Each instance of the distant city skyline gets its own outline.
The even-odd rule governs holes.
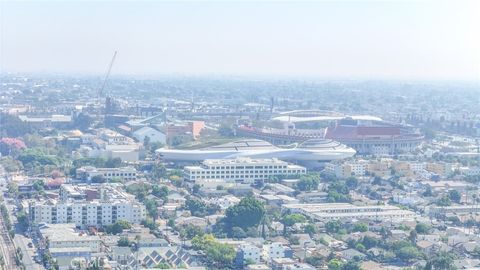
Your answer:
[[[296,2],[282,1],[212,2],[190,1],[170,2],[164,1],[128,2],[78,2],[0,1],[0,72],[10,72],[103,75],[114,52],[118,50],[118,57],[111,75],[144,75],[167,74],[271,76],[366,79],[480,80],[480,36],[477,31],[480,24],[480,1],[316,1]]]

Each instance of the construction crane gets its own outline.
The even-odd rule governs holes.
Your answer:
[[[115,51],[112,58],[110,63],[108,67],[108,69],[103,82],[100,89],[97,92],[97,100],[100,100],[101,95],[102,95],[108,79],[110,75],[113,65],[117,55],[117,51]]]
[[[97,114],[96,119],[99,120],[100,124],[102,121],[100,120],[101,108],[101,97],[104,92],[105,87],[109,77],[115,60],[117,55],[117,51],[115,51],[112,58],[110,62],[106,73],[102,84],[100,88],[99,88],[97,92],[96,103],[95,101],[97,108]],[[105,109],[105,114],[106,112],[106,107]]]

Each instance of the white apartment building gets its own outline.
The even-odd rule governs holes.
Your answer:
[[[271,261],[273,259],[286,257],[285,255],[286,248],[282,243],[278,242],[274,242],[272,243],[263,245],[263,259],[267,262]]]
[[[91,181],[92,178],[96,176],[100,176],[104,177],[107,181],[109,181],[116,177],[120,178],[124,181],[132,181],[137,179],[137,170],[133,167],[109,168],[98,168],[90,166],[86,166],[77,169],[76,172],[77,178],[82,179],[86,181]]]
[[[247,261],[251,261],[255,263],[259,263],[261,260],[261,256],[262,254],[261,249],[256,246],[252,244],[245,243],[239,246],[239,257],[242,261],[243,262]]]
[[[460,167],[459,170],[463,175],[472,176],[476,175],[480,175],[480,167]]]
[[[221,208],[219,209],[225,210],[230,207],[240,202],[240,200],[239,198],[232,195],[224,195],[226,196],[218,197],[213,197],[205,200],[210,204],[217,205]]]
[[[101,240],[99,236],[95,235],[89,235],[85,233],[80,233],[75,230],[75,225],[71,224],[46,224],[48,225],[43,225],[39,228],[42,238],[47,240],[48,238],[49,248],[53,249],[68,248],[87,248],[91,252],[97,253],[101,251]]]
[[[301,175],[306,173],[305,167],[291,164],[274,158],[270,159],[260,159],[239,158],[235,159],[212,159],[204,161],[201,166],[186,166],[184,169],[186,180],[194,182],[198,180],[207,179],[221,179],[227,181],[231,181],[249,183],[253,183],[257,180],[266,180],[274,176],[292,176]]]
[[[325,170],[326,172],[334,175],[338,178],[347,178],[353,176],[364,176],[367,168],[367,164],[362,162],[349,162],[347,163],[340,164],[336,163],[329,163],[325,165]]]
[[[52,224],[73,223],[79,227],[84,227],[93,226],[100,227],[106,225],[110,225],[120,220],[126,221],[133,224],[139,224],[146,216],[145,206],[135,200],[133,196],[117,189],[113,186],[106,185],[92,186],[73,186],[66,185],[66,188],[61,188],[60,200],[50,200],[42,202],[32,201],[29,205],[30,220],[37,224],[42,223]]]
[[[409,164],[410,170],[412,170],[414,172],[421,172],[425,170],[426,168],[426,164],[422,162],[410,162]]]
[[[354,220],[376,220],[380,221],[385,220],[409,220],[415,218],[415,213],[408,210],[403,210],[395,206],[387,205],[376,205],[358,206],[347,203],[321,203],[317,204],[286,204],[281,206],[284,211],[289,211],[292,213],[301,213],[317,221],[325,222],[331,220],[341,220],[345,221]]]

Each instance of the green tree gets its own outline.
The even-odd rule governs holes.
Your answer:
[[[460,203],[461,199],[461,193],[457,190],[451,190],[448,192],[448,196],[451,201],[458,203]]]
[[[331,259],[328,263],[328,270],[342,270],[344,264],[341,260],[334,258],[335,259]]]
[[[184,239],[191,239],[196,236],[203,236],[205,233],[204,229],[201,228],[201,227],[189,224],[189,225],[184,226],[179,229],[180,236]]]
[[[114,235],[122,233],[124,229],[129,229],[131,228],[131,224],[129,222],[122,220],[120,220],[114,223],[115,224],[105,226],[105,231],[110,234],[114,234]]]
[[[196,184],[194,185],[193,185],[192,189],[192,193],[194,194],[198,194],[201,188],[201,186],[197,184]]]
[[[350,177],[346,179],[346,185],[349,189],[353,189],[357,188],[358,184],[358,179],[355,177]]]
[[[244,198],[237,204],[228,208],[226,211],[225,223],[227,227],[227,231],[231,232],[232,227],[239,227],[245,230],[250,227],[257,227],[265,214],[264,204],[252,197]]]
[[[337,220],[330,220],[332,221],[328,221],[325,225],[326,232],[331,233],[338,233],[339,231],[342,227],[341,222]]]
[[[144,202],[145,207],[149,216],[155,221],[158,217],[158,202],[155,200],[150,199],[146,199]]]
[[[121,158],[117,158],[119,157],[115,158],[109,158],[105,163],[105,167],[108,168],[117,168],[122,166],[122,162]]]
[[[281,221],[284,226],[284,235],[286,234],[287,230],[287,228],[292,226],[297,223],[305,223],[307,220],[305,216],[304,215],[295,213],[296,214],[290,214],[283,216],[282,220]]]
[[[24,210],[22,210],[17,213],[17,221],[19,225],[22,230],[26,230],[28,228],[29,224],[28,218]]]
[[[310,223],[308,224],[304,227],[304,232],[310,235],[311,236],[315,235],[317,231],[315,225]]]
[[[146,218],[148,219],[142,220],[141,225],[143,225],[145,227],[150,229],[151,231],[155,231],[157,228],[157,226],[154,220],[150,218]]]
[[[160,163],[155,163],[152,168],[151,173],[154,178],[162,178],[166,177],[167,173],[167,171],[164,165]]]
[[[305,258],[305,262],[313,266],[318,267],[322,266],[323,264],[323,258],[319,256],[317,256],[313,255],[315,256],[310,256]]]
[[[246,232],[241,228],[239,227],[233,227],[232,230],[232,237],[234,238],[238,238],[238,239],[242,238],[246,238],[247,236]]]
[[[196,199],[188,198],[187,199],[185,205],[186,208],[190,211],[193,216],[203,217],[207,215],[208,215],[208,206],[202,201]]]
[[[364,223],[356,223],[354,226],[353,231],[356,232],[364,232],[368,231],[368,225]]]
[[[416,247],[412,245],[412,243],[408,241],[399,241],[392,244],[392,250],[399,259],[405,262],[411,262],[412,260],[420,258],[422,255]]]
[[[320,175],[316,174],[309,174],[305,175],[302,175],[297,183],[296,182],[295,188],[300,191],[309,191],[318,189],[318,186],[320,182]]]
[[[440,206],[449,206],[451,205],[451,201],[449,197],[447,196],[443,196],[437,201],[437,205]]]
[[[156,197],[161,198],[165,201],[169,193],[169,189],[165,186],[154,185],[152,188],[152,195],[156,196]]]
[[[122,237],[118,240],[117,244],[118,246],[123,247],[128,247],[132,244],[128,238],[126,237]]]
[[[422,223],[417,223],[415,227],[415,231],[419,234],[428,234],[430,230],[430,226],[426,225],[428,224]]]
[[[25,135],[26,134],[31,133],[32,129],[29,125],[16,116],[6,113],[0,113],[0,137],[20,137]]]
[[[223,244],[218,242],[211,234],[207,234],[202,236],[197,236],[192,239],[192,245],[194,249],[201,250],[206,254],[207,261],[209,265],[221,269],[225,269],[230,267],[234,259],[236,254],[235,249],[231,246],[227,244]]]
[[[453,253],[449,253],[444,251],[442,251],[433,256],[435,257],[428,261],[430,262],[434,269],[443,270],[455,270],[456,268],[454,264],[455,257]]]
[[[369,249],[375,247],[379,244],[379,240],[376,239],[376,238],[369,236],[364,236],[361,243],[365,246],[366,249]]]
[[[94,183],[103,183],[107,182],[106,178],[102,175],[96,175],[92,177],[91,178],[91,182]]]
[[[342,270],[361,270],[361,268],[358,262],[354,260],[351,260],[349,261],[342,266]]]

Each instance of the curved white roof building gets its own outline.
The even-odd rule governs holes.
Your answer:
[[[350,118],[354,120],[369,121],[382,121],[382,119],[378,117],[369,115],[356,115],[348,116],[341,113],[328,111],[316,110],[297,110],[293,111],[283,112],[277,116],[271,119],[278,121],[292,123],[313,122],[332,121],[341,120],[346,118]]]
[[[208,159],[229,159],[245,157],[254,158],[277,158],[281,160],[292,161],[329,161],[343,159],[351,157],[357,152],[355,150],[340,143],[332,140],[317,139],[313,140],[309,140],[291,148],[281,148],[273,145],[265,141],[253,139],[248,139],[196,150],[162,149],[155,150],[161,159],[175,161],[202,161]]]

